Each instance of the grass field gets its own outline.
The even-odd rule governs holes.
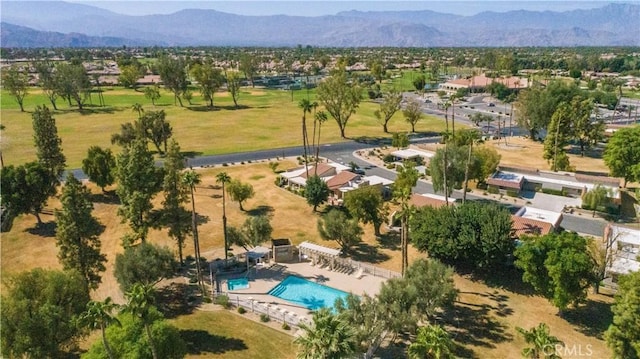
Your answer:
[[[470,358],[517,358],[524,343],[515,330],[516,326],[529,328],[543,321],[549,325],[552,333],[571,345],[589,346],[594,358],[602,358],[611,356],[601,335],[611,319],[610,304],[612,298],[600,295],[591,295],[586,306],[561,318],[557,314],[557,310],[547,300],[535,295],[515,277],[505,271],[490,278],[476,278],[466,275],[455,275],[455,282],[460,294],[451,315],[442,319],[460,346],[459,356]],[[317,233],[316,224],[319,214],[313,213],[303,198],[275,186],[273,182],[276,175],[270,170],[267,162],[201,170],[203,181],[196,191],[196,208],[201,217],[199,229],[202,252],[210,259],[222,256],[223,239],[221,225],[222,206],[219,189],[215,187],[215,175],[224,169],[231,177],[252,183],[257,195],[245,203],[246,212],[241,212],[236,202],[227,202],[227,214],[230,226],[240,226],[248,215],[267,214],[274,228],[273,238],[288,237],[295,243],[308,240],[334,247],[335,243],[323,241]],[[206,348],[190,354],[194,357],[235,358],[276,357],[292,357],[295,350],[279,339],[280,333],[271,334],[272,330],[262,330],[260,324],[246,324],[232,313],[195,311],[191,314],[172,319],[179,329],[193,331],[197,343],[190,348]],[[56,256],[53,216],[44,215],[45,229],[35,229],[35,217],[23,216],[16,218],[12,231],[2,234],[1,262],[3,276],[37,267],[60,268]],[[111,197],[101,195],[98,189],[91,185],[96,201],[94,213],[108,230],[100,236],[103,251],[109,260],[102,284],[92,297],[99,299],[111,296],[117,303],[124,301],[112,273],[112,266],[116,254],[122,251],[120,239],[127,230],[116,215],[116,204]],[[383,235],[381,239],[375,239],[371,225],[365,226],[364,243],[357,248],[354,258],[399,272],[400,266],[399,240],[391,235]],[[149,241],[176,249],[164,231],[155,230],[150,233]],[[265,341],[273,336],[278,347],[286,350],[282,355],[260,356],[270,353],[265,349],[262,354],[254,354],[262,348],[271,348]],[[213,337],[225,349],[211,354],[214,349],[208,342]],[[410,262],[425,255],[410,247]],[[296,166],[295,162],[283,161],[278,168],[284,169]],[[187,240],[185,254],[193,253],[193,246]],[[51,209],[60,205],[52,199],[47,208]],[[158,205],[162,199],[156,198]]]
[[[301,145],[300,131],[302,112],[298,107],[298,101],[308,96],[306,91],[295,91],[293,102],[289,91],[243,88],[239,101],[240,107],[236,110],[228,93],[217,93],[214,98],[215,109],[209,110],[200,98],[194,96],[193,105],[185,102],[185,107],[174,106],[172,95],[164,90],[155,107],[144,97],[143,92],[116,87],[104,88],[105,108],[88,104],[83,111],[58,100],[59,111],[54,113],[68,168],[79,168],[88,148],[93,145],[112,148],[116,152],[119,147],[110,144],[111,135],[120,131],[120,124],[134,121],[138,114],[131,109],[134,103],[143,104],[145,110],[164,110],[173,128],[173,137],[180,143],[182,150],[193,155],[229,153]],[[2,91],[0,114],[4,128],[0,143],[5,164],[20,164],[35,160],[36,156],[33,141],[31,113],[36,106],[44,104],[51,107],[46,97],[35,88],[25,99],[26,112],[22,113],[14,99]],[[380,106],[364,98],[359,109],[351,118],[346,129],[346,136],[351,138],[364,137],[391,137],[382,133],[382,127],[372,114]],[[437,132],[444,130],[444,121],[428,115],[416,125],[416,132],[432,131]],[[341,142],[338,126],[330,117],[322,129],[322,143]],[[398,112],[389,124],[389,131],[410,131],[411,127]],[[308,115],[308,126],[311,133],[313,115]],[[315,92],[310,90],[309,95],[313,102]],[[97,103],[97,97],[94,93],[92,102]]]

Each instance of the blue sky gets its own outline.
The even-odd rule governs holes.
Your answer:
[[[382,0],[354,1],[281,1],[264,0],[190,1],[163,1],[153,0],[133,1],[111,0],[90,1],[86,0],[71,0],[71,2],[81,3],[106,9],[119,13],[133,15],[160,14],[166,14],[189,8],[214,9],[220,11],[245,15],[275,15],[280,14],[310,16],[331,15],[341,11],[355,10],[368,11],[401,10],[428,10],[463,15],[471,15],[488,10],[499,12],[521,9],[539,11],[563,11],[577,9],[586,9],[604,6],[609,2],[602,1],[564,1],[560,0],[548,1],[421,1],[386,1]],[[637,0],[626,2],[637,3]]]

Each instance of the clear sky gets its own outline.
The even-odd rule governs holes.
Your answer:
[[[168,1],[148,0],[137,1],[105,0],[96,1],[84,0],[69,0],[72,2],[81,3],[107,9],[117,13],[132,15],[163,14],[168,14],[184,9],[212,9],[224,12],[245,15],[275,15],[279,14],[309,16],[332,15],[338,12],[351,10],[372,11],[399,10],[428,10],[463,15],[471,15],[487,10],[499,12],[522,9],[537,11],[561,11],[601,7],[609,3],[605,1],[592,1],[588,0],[574,1],[555,0],[551,1],[488,1],[484,0],[468,1],[395,1],[374,0],[362,1],[306,1],[238,0],[216,1],[210,0],[192,1],[182,1],[172,0]],[[639,0],[632,0],[625,3],[637,3]]]

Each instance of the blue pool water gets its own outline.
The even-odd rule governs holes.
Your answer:
[[[348,293],[327,286],[312,282],[296,276],[288,276],[278,285],[271,290],[268,294],[304,307],[311,310],[314,310],[325,307],[333,307],[336,299],[346,297]]]
[[[245,289],[249,288],[248,278],[237,278],[235,279],[231,279],[227,280],[227,284],[228,290],[232,291],[234,290]]]

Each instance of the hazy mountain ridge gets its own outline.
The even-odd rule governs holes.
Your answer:
[[[349,11],[327,16],[312,17],[277,15],[271,16],[245,16],[210,10],[188,9],[167,15],[128,16],[115,13],[87,5],[61,2],[26,2],[4,1],[0,3],[3,21],[33,30],[2,29],[2,46],[42,47],[57,46],[65,40],[56,40],[51,32],[57,32],[61,38],[69,37],[70,33],[84,34],[92,39],[86,43],[113,43],[149,45],[162,44],[173,46],[293,46],[299,44],[319,46],[340,46],[344,47],[371,46],[427,47],[449,46],[640,46],[640,5],[610,4],[598,9],[558,12],[512,11],[503,13],[485,12],[472,16],[452,15],[425,10],[417,11],[393,11],[375,12]],[[38,34],[35,30],[47,31],[48,35]],[[109,39],[100,40],[95,37],[105,37]]]

